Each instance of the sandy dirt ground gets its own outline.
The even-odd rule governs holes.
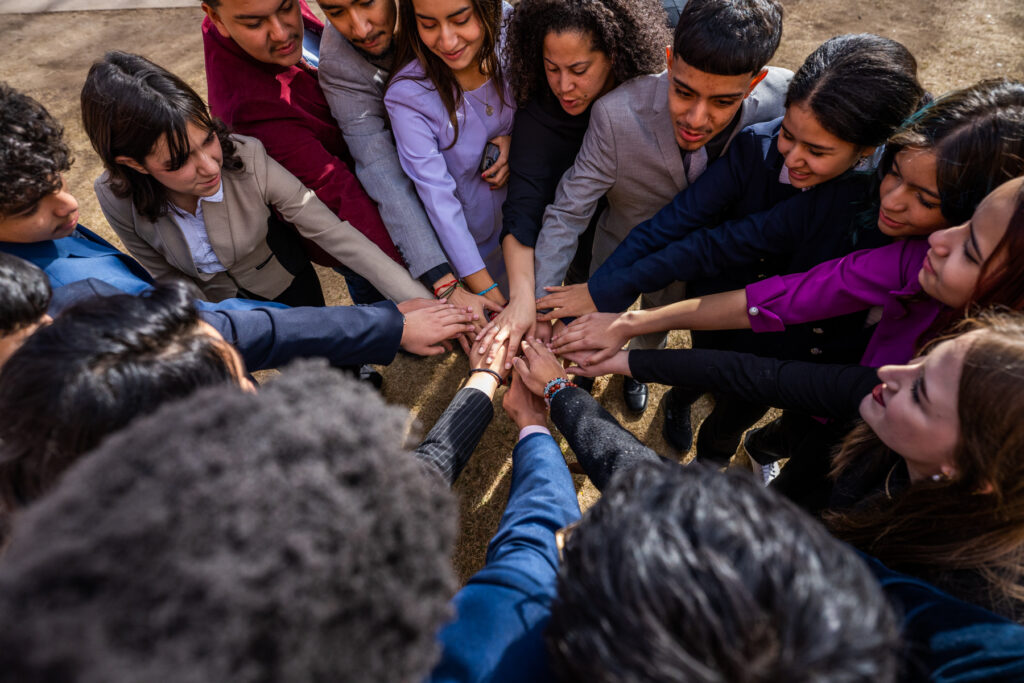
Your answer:
[[[92,190],[92,183],[102,170],[81,128],[78,96],[90,64],[108,50],[117,49],[140,53],[178,74],[204,95],[206,90],[199,25],[201,17],[198,0],[194,8],[0,15],[0,32],[7,47],[0,66],[0,78],[40,100],[66,127],[76,160],[67,180],[81,205],[81,222],[117,242],[105,223]],[[786,11],[784,37],[773,64],[795,70],[810,51],[828,37],[849,32],[874,32],[903,42],[918,58],[922,83],[935,95],[995,75],[1024,79],[1024,4],[1014,0],[953,0],[949,2],[872,0],[783,0]],[[454,562],[464,580],[483,565],[487,543],[494,532],[507,498],[515,430],[496,402],[496,416],[455,489],[460,498],[461,530]],[[457,390],[469,366],[461,352],[423,360],[402,355],[384,370],[386,400],[409,407],[423,431],[432,425]],[[665,388],[652,386],[651,408],[639,419],[623,415],[619,379],[599,380],[594,394],[638,437],[662,453],[685,460],[692,455],[673,453],[661,438],[662,411],[658,407]],[[331,272],[321,272],[330,304],[350,303],[339,278]],[[575,476],[582,506],[590,505],[598,494],[583,476]],[[710,407],[705,399],[695,407],[694,421],[702,419]],[[683,334],[675,334],[670,343],[680,347],[688,342]],[[733,465],[745,467],[745,456],[738,455]]]

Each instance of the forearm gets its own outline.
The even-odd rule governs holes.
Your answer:
[[[488,392],[472,386],[473,378],[483,373],[475,373],[466,386],[457,393],[449,405],[422,442],[415,450],[417,458],[435,468],[450,486],[454,483],[470,458],[493,415],[492,402],[493,388]],[[496,386],[492,377],[491,382]]]
[[[557,392],[551,402],[551,419],[568,441],[580,464],[597,489],[603,491],[616,472],[629,469],[644,461],[656,461],[661,458],[656,453],[639,442],[631,433],[626,430],[584,390],[570,387]]]
[[[631,338],[654,332],[662,332],[679,329],[702,330],[750,329],[751,325],[748,316],[746,290],[740,289],[697,298],[688,299],[658,308],[625,312],[621,317],[623,324]]]
[[[502,241],[503,255],[509,280],[510,300],[520,300],[531,301],[534,297],[535,280],[534,263],[534,248],[524,245],[514,236],[509,234]]]

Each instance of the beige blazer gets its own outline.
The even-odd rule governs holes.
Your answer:
[[[244,168],[238,171],[225,170],[222,176],[224,199],[221,203],[203,203],[203,216],[211,247],[226,271],[213,274],[199,273],[181,229],[169,214],[162,215],[154,222],[138,213],[130,198],[116,197],[111,190],[109,174],[105,172],[96,180],[94,187],[103,213],[128,250],[158,282],[179,279],[183,275],[197,285],[208,300],[217,301],[236,296],[240,287],[271,300],[290,286],[294,276],[285,269],[266,243],[271,206],[304,237],[313,241],[333,257],[366,278],[385,296],[395,301],[431,296],[424,286],[412,279],[405,269],[390,258],[348,222],[341,220],[293,175],[268,156],[261,142],[253,137],[231,135]]]

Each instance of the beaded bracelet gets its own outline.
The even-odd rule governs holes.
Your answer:
[[[576,387],[577,385],[564,377],[558,377],[548,382],[544,391],[544,401],[550,410],[551,405],[551,401],[558,392],[568,387]]]
[[[470,376],[475,373],[487,373],[493,376],[497,381],[499,386],[503,385],[504,381],[502,377],[495,371],[487,368],[474,368],[469,371]]]
[[[492,284],[492,285],[477,293],[478,296],[482,296],[484,295],[498,286],[496,282]]]
[[[459,281],[458,279],[452,279],[451,281],[441,284],[434,288],[434,292],[435,298],[444,298],[439,292],[444,291],[451,286],[453,288],[458,285]]]

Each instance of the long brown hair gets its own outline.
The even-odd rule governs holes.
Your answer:
[[[413,0],[398,0],[398,18],[396,54],[394,65],[388,87],[398,80],[415,78],[407,75],[396,77],[401,68],[414,60],[418,60],[424,69],[425,77],[417,80],[428,80],[437,92],[448,114],[454,133],[453,140],[449,148],[458,141],[459,129],[456,113],[464,98],[464,92],[451,69],[425,45],[419,35]],[[501,107],[509,105],[504,98],[504,79],[497,49],[500,39],[503,10],[503,0],[469,0],[470,5],[484,32],[483,40],[478,57],[481,72],[490,76],[498,93]]]
[[[963,322],[956,331],[962,333],[974,331],[964,358],[957,402],[960,432],[953,456],[958,475],[950,480],[916,481],[890,498],[887,492],[876,493],[852,509],[825,513],[826,525],[839,537],[896,569],[920,576],[964,599],[982,604],[1014,619],[1024,614],[1024,314],[993,310]],[[838,477],[853,467],[870,477],[881,478],[899,463],[899,456],[886,447],[868,426],[862,423],[847,437],[834,460],[833,476]],[[982,581],[963,580],[972,573]]]

